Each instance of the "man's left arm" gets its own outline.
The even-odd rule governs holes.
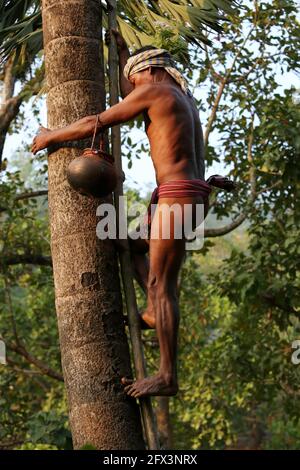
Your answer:
[[[110,127],[130,121],[146,110],[148,110],[153,99],[152,85],[144,85],[139,87],[132,92],[122,101],[114,106],[99,114],[99,120],[97,133]],[[31,150],[35,154],[39,151],[54,144],[69,141],[83,139],[93,135],[96,123],[97,115],[92,116],[88,116],[75,122],[70,125],[60,129],[50,130],[42,127],[40,132],[34,139]]]

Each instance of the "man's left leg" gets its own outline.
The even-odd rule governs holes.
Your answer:
[[[147,286],[149,270],[149,261],[147,255],[149,251],[149,241],[142,239],[132,240],[129,235],[129,244],[132,263],[133,271],[134,276],[140,286],[146,295],[147,293]]]
[[[177,380],[177,341],[179,321],[179,311],[177,291],[178,274],[185,254],[185,242],[184,238],[174,239],[174,221],[176,226],[182,226],[183,216],[183,210],[174,215],[174,219],[171,224],[171,233],[168,239],[162,238],[162,221],[166,221],[170,216],[169,208],[174,203],[174,199],[170,200],[165,198],[160,200],[152,223],[150,246],[150,269],[148,281],[148,310],[155,312],[155,321],[160,350],[160,366],[157,375],[133,382],[127,379],[122,380],[127,394],[134,397],[140,397],[150,395],[175,395],[178,389]]]

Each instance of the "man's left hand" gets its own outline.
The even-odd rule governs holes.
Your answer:
[[[35,138],[34,138],[31,149],[34,155],[39,151],[44,149],[48,147],[50,143],[49,135],[51,132],[51,130],[42,126],[39,128],[39,132]]]

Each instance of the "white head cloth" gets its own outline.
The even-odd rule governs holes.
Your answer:
[[[152,49],[140,53],[136,55],[129,58],[124,69],[124,75],[127,80],[130,76],[134,74],[142,71],[152,66],[164,68],[181,87],[185,94],[190,94],[186,80],[178,70],[175,65],[175,63],[168,51],[164,49]]]

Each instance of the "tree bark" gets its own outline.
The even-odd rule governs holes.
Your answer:
[[[49,155],[49,203],[51,234],[51,246],[56,296],[56,303],[64,379],[66,385],[69,409],[69,415],[74,447],[79,448],[88,443],[99,449],[144,449],[139,411],[135,401],[127,397],[120,382],[121,376],[132,376],[129,351],[122,318],[122,306],[116,254],[111,240],[101,241],[96,237],[96,207],[103,201],[87,199],[72,190],[66,180],[66,169],[71,160],[81,153],[78,143],[72,148],[60,148]],[[46,75],[48,90],[47,104],[48,108],[48,128],[61,127],[85,116],[101,112],[105,105],[102,41],[101,12],[100,2],[96,0],[43,0],[42,5]]]

